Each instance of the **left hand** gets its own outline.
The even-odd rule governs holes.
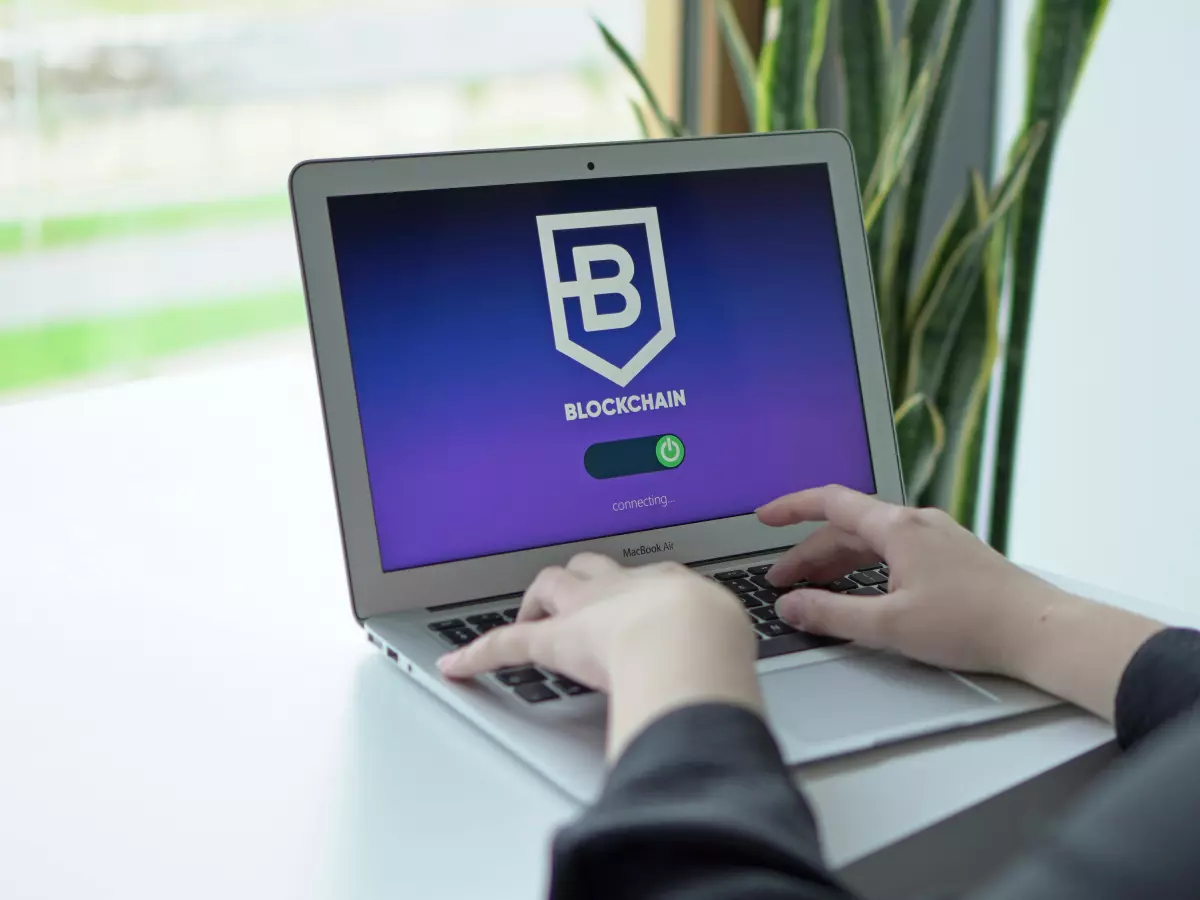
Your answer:
[[[666,562],[628,569],[599,554],[582,553],[565,566],[543,569],[525,594],[516,623],[494,629],[438,661],[445,676],[462,680],[504,667],[535,664],[609,693],[609,750],[615,755],[640,728],[672,708],[707,701],[738,703],[756,710],[762,705],[754,668],[756,643],[740,603],[729,591],[680,565]]]

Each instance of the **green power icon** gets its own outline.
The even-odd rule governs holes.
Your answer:
[[[677,436],[669,434],[661,437],[656,444],[655,451],[658,462],[666,468],[674,468],[681,464],[685,456],[685,449],[683,443]]]

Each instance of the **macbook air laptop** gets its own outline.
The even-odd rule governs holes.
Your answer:
[[[1004,679],[965,677],[795,631],[778,619],[765,570],[776,556],[816,527],[767,528],[751,511],[789,491],[836,482],[899,503],[904,495],[851,147],[837,132],[805,132],[306,162],[294,169],[291,192],[354,615],[387,660],[571,796],[584,802],[597,794],[603,778],[604,697],[552,672],[521,666],[464,683],[446,683],[434,667],[439,655],[513,619],[523,591],[540,569],[590,549],[631,565],[673,559],[721,582],[741,599],[760,650],[758,666],[771,726],[789,762],[808,761],[1052,705],[1053,698]],[[831,584],[868,602],[888,588],[888,569],[876,565]],[[672,621],[656,623],[664,644],[676,638]]]

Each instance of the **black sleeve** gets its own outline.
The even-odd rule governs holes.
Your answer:
[[[1116,700],[1115,716],[1118,741],[1121,747],[1127,749],[1159,727],[1182,713],[1200,704],[1200,632],[1189,629],[1172,628],[1160,632],[1148,639],[1131,659],[1120,682]]]
[[[676,710],[654,723],[632,742],[614,767],[599,802],[555,838],[550,896],[556,900],[642,900],[831,900],[848,896],[822,864],[816,825],[808,805],[795,788],[771,735],[758,715],[733,706],[710,704]]]
[[[1034,849],[971,900],[1121,900],[1200,898],[1200,856],[1196,825],[1200,818],[1200,659],[1200,632],[1170,628],[1148,639],[1130,661],[1119,685],[1116,706],[1117,731],[1120,745],[1133,748],[1092,788],[1060,826],[1037,841]]]
[[[766,725],[754,714],[728,705],[705,705],[678,710],[647,727],[617,762],[600,801],[556,837],[550,895],[557,900],[625,898],[639,900],[843,900],[851,896],[823,866],[814,817],[792,782]],[[1200,898],[1200,852],[1196,851],[1195,826],[1200,816],[1200,711],[1188,712],[1200,697],[1200,633],[1171,628],[1152,637],[1135,654],[1122,678],[1115,707],[1121,746],[1136,746],[1057,829],[1043,837],[1032,850],[971,900],[1126,900],[1130,898]]]

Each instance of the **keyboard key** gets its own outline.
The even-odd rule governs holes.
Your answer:
[[[864,596],[879,596],[887,593],[876,586],[861,587],[845,592],[847,595]]]
[[[519,611],[519,607],[514,607],[503,610],[502,614],[506,620],[510,622],[515,621]]]
[[[521,684],[515,688],[515,694],[528,703],[538,703],[551,700],[559,699],[560,695],[542,681],[533,683]]]
[[[753,613],[760,621],[772,621],[780,619],[774,607],[775,606],[764,606],[754,610]]]
[[[438,636],[448,643],[455,646],[462,646],[468,644],[476,638],[476,632],[469,628],[464,627],[462,628],[452,628],[437,632]]]
[[[560,675],[553,683],[555,687],[563,694],[567,696],[577,696],[587,694],[594,693],[593,689]]]
[[[765,603],[769,603],[773,604],[781,595],[779,591],[772,589],[767,590],[760,590],[751,595],[755,598]]]
[[[836,592],[844,592],[852,590],[860,585],[846,577],[835,579],[835,580],[827,584],[822,586],[826,590]]]
[[[870,586],[886,582],[888,578],[874,571],[860,571],[851,573],[848,577],[851,580],[862,586]]]
[[[442,631],[450,629],[461,628],[465,627],[465,622],[461,619],[451,619],[447,620],[430,623],[428,627],[432,630],[437,631]]]
[[[766,638],[773,638],[796,633],[794,629],[782,621],[778,620],[759,623],[755,629]]]
[[[883,565],[878,570],[882,575],[886,577],[890,577],[890,570],[887,565]]]
[[[475,625],[475,629],[481,634],[485,633],[496,628],[501,627],[506,624],[504,621],[499,622],[489,621]]]
[[[800,582],[794,585],[781,587],[775,585],[768,581],[765,576],[759,575],[751,577],[751,581],[757,585],[759,589],[774,592],[777,596],[802,586],[808,586],[808,582]]]
[[[505,624],[504,616],[499,612],[488,612],[467,617],[467,622],[475,626],[491,623],[498,625]]]
[[[741,569],[715,573],[713,576],[716,580],[724,582],[731,581],[738,579],[745,578],[748,573],[744,570]]]
[[[760,565],[748,567],[747,571],[752,575],[765,575],[771,567],[770,563],[765,565]]]
[[[884,567],[884,564],[881,562],[877,562],[872,564],[860,567],[857,571],[875,571],[880,569]]]
[[[746,609],[752,609],[762,605],[764,601],[752,595],[740,595],[738,599],[740,599]]]
[[[836,639],[808,634],[802,631],[797,631],[790,634],[776,637],[769,637],[759,634],[760,641],[757,650],[758,659],[764,659],[796,652],[801,652],[841,644],[847,642]]]
[[[739,579],[723,583],[725,587],[739,594],[745,594],[752,593],[759,588],[749,581],[744,579]]]
[[[502,670],[493,673],[499,682],[512,688],[518,685],[546,681],[546,676],[536,668],[530,667]]]

